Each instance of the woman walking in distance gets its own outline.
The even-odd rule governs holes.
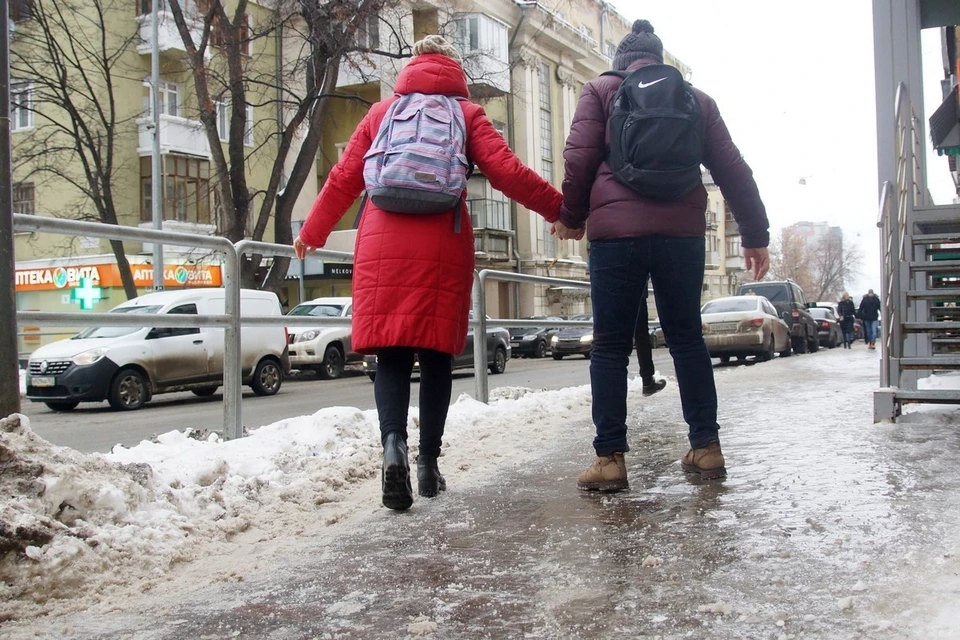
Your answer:
[[[403,511],[413,504],[407,449],[407,426],[410,397],[410,378],[416,356],[420,365],[420,438],[417,471],[419,495],[432,498],[447,487],[437,465],[451,393],[453,356],[462,352],[466,342],[473,281],[475,244],[464,189],[457,205],[443,213],[400,213],[378,207],[365,179],[365,157],[380,141],[381,124],[395,101],[444,96],[455,100],[457,121],[463,120],[465,140],[454,140],[496,189],[552,222],[558,218],[562,194],[519,161],[478,104],[470,102],[461,56],[456,48],[439,36],[431,35],[414,44],[414,57],[397,77],[394,96],[373,105],[354,132],[339,162],[333,167],[294,244],[298,257],[324,245],[330,232],[366,187],[371,199],[365,200],[356,238],[353,289],[352,342],[358,353],[378,355],[378,365],[374,388],[383,445],[382,490],[384,506]],[[410,175],[418,179],[425,170],[421,168]],[[396,129],[397,116],[389,121]]]

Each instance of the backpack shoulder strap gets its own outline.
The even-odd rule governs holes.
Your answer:
[[[630,73],[626,71],[614,70],[609,70],[601,73],[600,76],[615,76],[619,77],[623,79],[627,78],[630,74]]]

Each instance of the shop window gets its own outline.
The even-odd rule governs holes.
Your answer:
[[[210,167],[209,161],[185,156],[167,155],[162,158],[163,188],[163,219],[202,224],[212,224],[209,189]],[[145,156],[141,161],[141,221],[152,221],[152,167],[151,158]]]
[[[35,215],[35,194],[34,183],[30,182],[19,182],[12,185],[12,205],[13,213],[31,215]]]

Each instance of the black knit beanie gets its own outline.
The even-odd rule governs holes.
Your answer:
[[[625,70],[634,62],[640,59],[653,59],[663,63],[663,46],[659,37],[654,34],[654,28],[649,21],[640,19],[633,23],[631,32],[622,39],[615,53],[613,64],[614,70]]]

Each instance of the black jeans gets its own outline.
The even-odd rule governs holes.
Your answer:
[[[717,398],[710,356],[702,335],[700,304],[705,258],[703,237],[673,237],[654,235],[644,237],[591,241],[589,265],[593,308],[594,336],[590,361],[592,410],[596,433],[594,447],[598,456],[627,451],[627,371],[635,335],[636,321],[648,277],[652,279],[658,311],[668,348],[674,362],[684,418],[688,425],[688,437],[692,448],[701,448],[718,439]]]
[[[649,322],[647,306],[648,293],[646,283],[643,286],[644,292],[641,300],[636,323],[634,340],[639,367],[639,374],[644,385],[652,384],[655,372],[649,330]]]
[[[407,424],[410,401],[410,381],[415,357],[418,357],[420,369],[419,421],[420,425],[420,456],[427,458],[439,457],[444,428],[450,402],[452,383],[452,356],[438,351],[405,347],[388,347],[377,350],[377,371],[374,388],[382,439],[390,432],[399,432],[403,439],[407,440]]]

